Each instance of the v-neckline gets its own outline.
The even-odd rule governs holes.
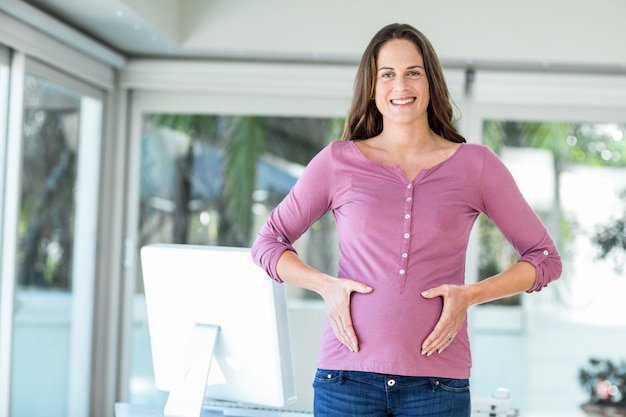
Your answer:
[[[357,154],[370,163],[376,166],[402,174],[403,177],[410,182],[413,183],[424,176],[428,173],[433,171],[444,165],[449,161],[455,157],[455,156],[463,146],[463,142],[459,144],[452,154],[451,154],[446,158],[430,167],[425,168],[421,168],[412,179],[408,177],[404,171],[401,167],[400,164],[388,165],[375,161],[366,156],[357,145],[354,140],[351,140],[353,148]]]

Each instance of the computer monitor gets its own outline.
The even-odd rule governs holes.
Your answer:
[[[146,302],[148,324],[156,387],[161,390],[169,392],[164,411],[165,416],[199,417],[204,399],[221,400],[236,404],[282,407],[296,400],[295,378],[293,368],[285,288],[268,277],[264,271],[253,263],[249,248],[171,244],[152,244],[142,248],[140,252]]]

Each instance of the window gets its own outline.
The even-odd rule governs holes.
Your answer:
[[[144,117],[141,138],[141,169],[139,205],[139,248],[151,243],[177,243],[232,246],[250,246],[257,232],[273,207],[285,197],[309,160],[331,140],[339,137],[343,123],[342,119],[322,118],[162,114],[150,114]],[[337,251],[332,216],[328,215],[315,224],[298,243],[300,254],[311,264],[324,271],[332,272],[336,269]],[[131,402],[158,402],[161,395],[153,386],[148,336],[144,322],[133,330],[133,352],[144,352],[134,357],[130,386]],[[317,298],[316,294],[289,286],[291,298]],[[137,291],[142,294],[141,269],[137,263]]]
[[[96,223],[98,191],[93,185],[98,183],[102,104],[101,93],[20,54],[16,54],[12,68],[12,113],[7,161],[4,240],[2,258],[3,297],[11,297],[13,311],[3,316],[12,331],[10,337],[3,335],[3,343],[10,342],[10,371],[5,374],[10,379],[10,415],[33,415],[43,413],[55,416],[84,415],[88,413],[89,399],[93,305],[93,287],[95,276]],[[18,242],[10,246],[6,242]]]
[[[599,308],[600,323],[610,321],[612,317],[601,313],[611,301],[614,286],[624,267],[624,248],[621,236],[624,217],[624,197],[626,193],[626,125],[618,122],[597,123],[496,121],[492,120],[484,123],[484,142],[499,152],[512,171],[526,197],[549,228],[559,247],[565,267],[563,278],[568,284],[557,287],[563,292],[557,299],[571,306],[584,307],[589,312]],[[490,251],[485,249],[480,259],[486,259]],[[592,275],[596,277],[593,284],[586,278]]]

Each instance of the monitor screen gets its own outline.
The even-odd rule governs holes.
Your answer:
[[[141,261],[145,292],[148,323],[156,387],[169,393],[165,408],[165,415],[199,416],[203,400],[208,399],[263,406],[281,407],[295,401],[295,378],[293,370],[285,287],[269,278],[263,270],[253,263],[249,248],[171,244],[153,244],[141,248]]]

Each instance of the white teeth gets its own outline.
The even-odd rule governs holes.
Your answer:
[[[414,101],[414,98],[406,98],[408,99],[398,100],[392,100],[392,103],[395,104],[407,104]]]

